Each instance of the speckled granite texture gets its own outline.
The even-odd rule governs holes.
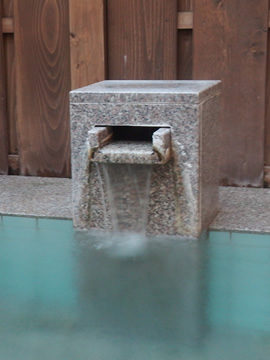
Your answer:
[[[0,214],[5,215],[10,215],[27,216],[70,219],[72,218],[72,189],[71,179],[46,178],[15,176],[0,176]]]
[[[74,225],[79,228],[85,228],[112,229],[106,191],[102,175],[95,164],[89,164],[89,156],[88,131],[96,126],[141,126],[170,127],[172,136],[172,159],[166,165],[154,165],[152,170],[147,231],[150,234],[185,235],[198,237],[202,230],[208,226],[215,216],[218,210],[218,156],[219,134],[218,128],[219,118],[220,82],[214,81],[105,81],[71,92],[70,99],[72,150],[72,162]]]
[[[128,141],[120,141],[116,142],[109,144],[95,152],[93,161],[103,163],[111,163],[134,164],[154,164],[160,162],[158,155],[153,151],[151,142],[140,142],[140,143]]]
[[[249,232],[270,233],[270,189],[239,188],[221,187],[220,190],[220,212],[209,228],[215,230],[224,230]]]

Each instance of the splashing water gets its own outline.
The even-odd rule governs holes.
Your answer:
[[[146,228],[148,212],[150,179],[151,175],[151,166],[147,165],[113,164],[103,164],[101,165],[105,180],[109,202],[109,208],[112,220],[112,226],[113,230],[112,237],[112,241],[115,247],[115,251],[120,255],[131,255],[142,250],[144,247],[146,236]]]

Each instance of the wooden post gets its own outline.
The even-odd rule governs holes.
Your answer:
[[[264,150],[265,170],[265,182],[269,188],[270,186],[270,43],[269,28],[268,30],[267,58],[266,81],[266,103],[265,124],[265,145]],[[269,15],[269,19],[268,26],[270,26],[270,12]],[[270,6],[270,0],[269,1],[269,8]]]
[[[18,154],[19,150],[18,146],[17,125],[16,97],[16,85],[15,62],[14,33],[13,8],[13,0],[2,0],[2,8],[4,17],[3,28],[5,33],[4,42],[4,48],[6,60],[5,68],[6,86],[7,107],[8,129],[8,134],[9,136],[8,141],[9,163],[9,174],[18,174],[20,168],[14,169],[14,161],[10,161],[10,157],[12,153],[12,157],[17,156],[18,161],[15,163],[19,164],[19,156]]]
[[[6,100],[6,95],[4,71],[4,54],[3,39],[2,26],[0,28],[0,174],[8,174],[8,138],[7,123]],[[2,4],[0,0],[0,21],[2,19]],[[2,25],[2,21],[0,24]]]
[[[14,0],[14,14],[16,66],[18,125],[21,175],[48,176],[62,177],[70,176],[70,152],[69,107],[70,73],[69,26],[68,0]]]

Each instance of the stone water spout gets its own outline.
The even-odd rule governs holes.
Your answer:
[[[89,146],[89,160],[93,162],[104,163],[140,164],[147,164],[151,165],[156,164],[165,164],[171,159],[171,133],[170,128],[160,128],[152,133],[152,141],[113,141],[113,132],[112,127],[94,127],[88,132]],[[142,127],[142,131],[144,131],[144,127]]]
[[[179,235],[199,237],[202,231],[206,229],[218,212],[218,164],[220,89],[220,82],[216,81],[105,81],[71,92],[71,128],[74,226],[80,229],[93,229],[111,231],[114,221],[110,205],[112,196],[106,178],[117,176],[115,183],[125,195],[125,184],[131,183],[128,198],[141,200],[147,197],[147,205],[143,203],[143,209],[147,209],[145,226],[147,234],[160,235]],[[136,210],[133,220],[130,208],[126,210],[123,222],[128,232],[137,218]],[[141,190],[142,181],[146,184],[147,196]],[[137,188],[137,193],[133,196],[133,188]],[[148,177],[146,168],[152,171]]]

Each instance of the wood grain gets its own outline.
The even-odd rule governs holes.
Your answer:
[[[178,30],[177,59],[177,78],[180,80],[192,80],[192,65],[193,47],[192,30],[186,29]],[[178,0],[178,12],[191,12],[193,8],[193,0]]]
[[[12,34],[7,34],[4,38],[5,60],[5,73],[7,81],[6,82],[7,109],[8,126],[9,142],[9,154],[18,154],[18,149],[17,126],[17,119],[16,96],[16,87],[15,64],[15,59],[14,38]]]
[[[193,11],[193,1],[195,0],[178,0],[178,11]]]
[[[109,79],[176,79],[177,73],[176,65],[177,47],[177,0],[150,0],[146,1],[142,0],[107,0],[107,7],[108,33],[108,54],[109,64],[108,75]]]
[[[16,87],[15,64],[15,57],[14,38],[13,33],[8,33],[10,34],[5,34],[4,39],[5,66],[6,84],[7,108],[8,129],[9,139],[8,143],[9,147],[9,154],[18,154],[18,147],[17,126],[17,122],[16,95]],[[13,20],[13,29],[14,31],[13,10],[13,0],[3,0],[3,8],[4,16]]]
[[[4,51],[3,38],[2,29],[0,26],[0,174],[8,174],[8,145],[7,141],[8,137],[7,128],[7,123],[6,102],[6,91],[5,87],[4,66]],[[0,20],[2,17],[2,5],[0,1]]]
[[[267,51],[268,51],[267,56],[267,60],[266,81],[266,96],[265,127],[265,136],[264,157],[264,161],[265,165],[270,166],[270,42],[269,31],[268,33],[268,38]],[[270,178],[270,171],[267,171],[267,180],[269,180]],[[266,181],[269,185],[270,187],[270,181]],[[269,1],[269,8],[270,6],[270,0]]]
[[[53,176],[70,176],[70,143],[68,106],[69,102],[68,95],[70,88],[70,64],[69,41],[69,23],[68,0],[14,0],[15,43],[16,57],[17,91],[18,125],[21,175]]]
[[[70,27],[71,75],[71,85],[72,89],[82,87],[105,79],[105,43],[104,4],[105,0],[69,0]]]
[[[221,127],[221,177],[223,185],[263,186],[264,130],[266,59],[268,16],[268,4],[265,0],[249,1],[244,0],[234,1],[213,0],[215,1],[201,0],[194,3],[194,55],[193,59],[194,69],[194,79],[221,79],[223,83],[223,106],[222,111],[223,117]]]
[[[3,16],[6,17],[10,16],[11,18],[13,15],[13,8],[14,8],[13,4],[14,0],[1,0],[2,2],[2,4]]]

